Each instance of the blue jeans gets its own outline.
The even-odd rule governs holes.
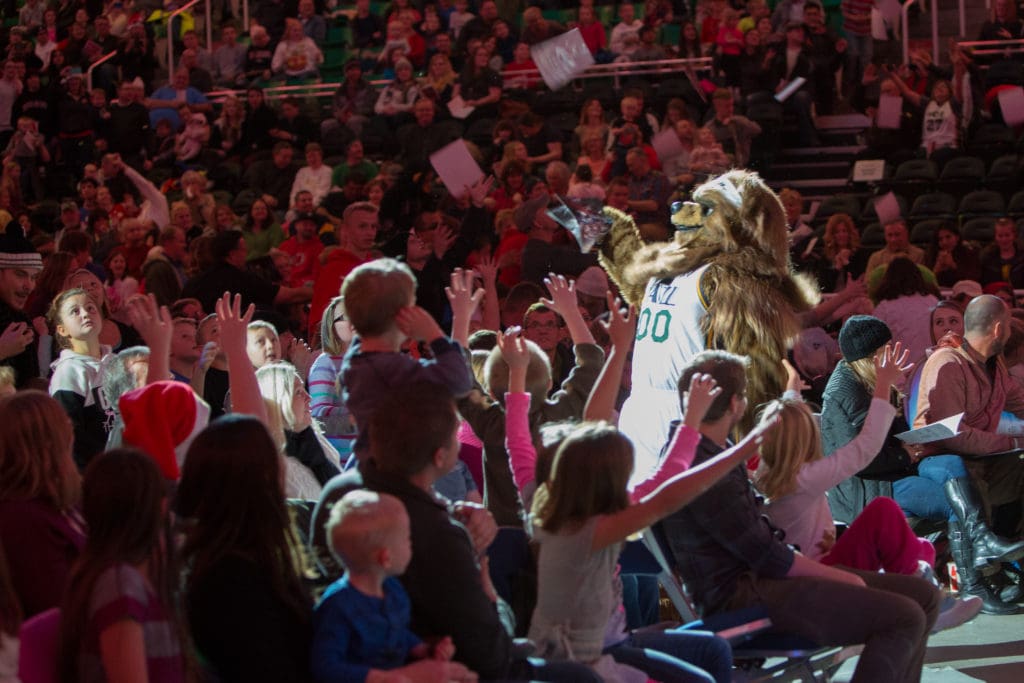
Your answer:
[[[944,487],[945,481],[968,476],[961,457],[953,455],[939,455],[922,458],[918,466],[918,476],[907,477],[893,482],[893,497],[907,515],[926,519],[955,521],[956,517],[947,499]]]
[[[602,683],[601,677],[587,665],[576,662],[566,661],[550,661],[532,657],[512,664],[509,679],[516,680],[545,681],[551,683]]]
[[[662,683],[727,683],[731,682],[732,660],[731,647],[727,641],[707,631],[678,630],[633,632],[623,642],[606,649],[616,662],[631,666],[642,671]]]

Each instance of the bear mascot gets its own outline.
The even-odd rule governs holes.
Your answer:
[[[782,393],[786,377],[780,361],[802,328],[800,316],[818,302],[818,290],[812,279],[794,273],[789,260],[787,218],[778,196],[754,173],[736,170],[709,180],[693,191],[693,202],[683,202],[671,217],[676,231],[672,241],[645,244],[630,216],[606,206],[603,216],[612,223],[600,246],[600,262],[621,290],[623,298],[638,310],[636,338],[632,364],[632,391],[621,412],[620,426],[637,448],[633,482],[641,481],[656,466],[673,420],[682,419],[677,383],[685,366],[698,353],[707,349],[720,349],[749,357],[747,398],[748,408],[742,425],[745,432],[753,424],[756,407]]]

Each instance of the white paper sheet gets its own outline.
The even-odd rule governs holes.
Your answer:
[[[548,88],[553,91],[560,89],[569,83],[579,74],[595,63],[594,59],[582,37],[578,28],[532,46],[530,50],[531,57],[537,66]]]
[[[472,185],[484,177],[484,173],[471,155],[464,139],[458,139],[429,156],[431,164],[452,196],[459,197],[464,195],[467,187]]]
[[[806,83],[806,78],[802,77],[797,77],[788,83],[782,90],[775,94],[774,98],[779,102],[784,102],[801,87]]]
[[[679,156],[683,154],[684,150],[680,141],[675,131],[672,127],[667,127],[653,136],[651,144],[657,155],[660,162],[663,164],[669,160]]]
[[[449,101],[448,106],[449,111],[454,118],[462,120],[469,116],[476,108],[466,104],[464,99],[460,96],[456,96]]]
[[[960,413],[919,428],[897,434],[896,437],[907,444],[921,444],[950,438],[959,434],[959,426],[964,414]]]
[[[879,104],[876,115],[876,124],[878,128],[889,129],[900,129],[903,101],[901,96],[881,95],[879,99]]]
[[[893,193],[890,192],[875,199],[874,206],[879,222],[883,226],[897,220],[901,217],[901,210],[898,201]]]
[[[1004,122],[1009,126],[1014,127],[1024,124],[1024,89],[1018,86],[1010,89],[1001,90],[998,94],[998,98]]]

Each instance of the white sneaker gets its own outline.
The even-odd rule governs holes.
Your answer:
[[[941,611],[931,632],[935,633],[960,626],[974,618],[981,610],[983,606],[983,600],[976,596],[969,596],[962,598],[957,598],[947,595],[943,603]]]

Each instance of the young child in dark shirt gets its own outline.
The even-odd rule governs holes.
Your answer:
[[[393,259],[379,259],[356,267],[343,281],[341,293],[345,300],[346,314],[356,334],[342,362],[341,375],[344,399],[356,421],[358,432],[355,448],[357,458],[368,449],[368,423],[378,406],[395,388],[417,382],[427,382],[445,386],[455,397],[467,394],[472,386],[469,369],[460,345],[448,338],[427,311],[415,305],[415,276],[407,265]],[[433,357],[416,359],[402,352],[403,345],[409,339],[428,343]]]

